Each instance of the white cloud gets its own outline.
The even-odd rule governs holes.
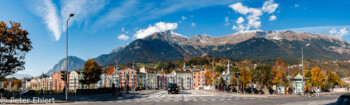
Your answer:
[[[265,1],[262,8],[262,11],[265,12],[270,13],[268,14],[274,13],[277,8],[278,8],[279,4],[273,2],[275,1],[272,0],[268,0],[270,1]]]
[[[46,24],[48,29],[53,33],[55,40],[59,40],[62,32],[62,27],[61,29],[62,22],[59,16],[58,15],[58,11],[57,7],[53,4],[51,0],[41,0],[31,3],[34,5],[31,5],[34,13],[35,14],[39,16],[44,19],[44,23]]]
[[[118,36],[118,39],[123,40],[128,40],[129,38],[130,37],[124,34],[122,34]]]
[[[177,28],[178,24],[176,23],[169,23],[159,22],[157,23],[154,24],[156,25],[152,26],[150,25],[149,27],[145,29],[141,29],[137,31],[136,32],[134,35],[135,38],[140,39],[144,38],[154,33],[159,32],[163,32],[169,30],[173,30]]]
[[[338,34],[341,36],[348,35],[348,30],[347,32],[346,28],[341,28],[343,29],[340,29]]]
[[[335,28],[333,26],[332,29],[328,32],[333,35],[343,36],[348,35],[348,32],[345,27],[340,29],[339,30],[339,31]]]
[[[278,18],[274,15],[273,15],[269,17],[269,20],[272,21],[277,19]]]
[[[242,23],[238,23],[236,22],[241,22],[242,21],[237,21],[240,20],[244,19],[242,18],[243,19],[238,18],[238,20],[235,22],[238,24],[238,27],[242,27],[240,28],[232,28],[235,29],[246,29],[244,30],[238,30],[241,31],[246,31],[250,29],[250,27],[257,28],[259,28],[261,26],[260,17],[263,14],[261,10],[256,8],[250,8],[246,6],[243,6],[242,3],[238,2],[240,3],[236,3],[228,6],[237,12],[243,15],[247,15],[246,16],[248,23],[245,25],[240,24]],[[233,26],[236,27],[237,27],[237,26]]]
[[[193,21],[191,25],[193,27],[195,27],[196,25]]]
[[[241,3],[240,2],[233,4],[229,5],[229,7],[233,9],[236,12],[241,14],[242,15],[246,16],[247,22],[244,22],[244,21],[243,17],[239,17],[236,22],[236,25],[233,25],[232,29],[239,31],[248,31],[252,28],[253,28],[257,29],[261,27],[260,15],[261,17],[265,11],[266,12],[269,14],[274,13],[277,8],[278,8],[278,4],[274,3],[273,0],[268,0],[270,1],[265,1],[262,7],[263,8],[252,8],[245,6]],[[269,18],[273,20],[277,18],[275,15],[274,15]]]
[[[236,21],[237,24],[240,24],[244,22],[244,21],[243,17],[239,17]]]
[[[225,24],[224,25],[228,26],[230,24],[229,21],[229,17],[225,17]]]
[[[182,22],[183,21],[188,19],[184,16],[182,16],[181,20],[182,18]]]
[[[121,29],[122,32],[125,32],[125,30],[123,26]]]
[[[337,29],[336,28],[332,28],[329,32],[330,34],[334,34],[337,33]]]

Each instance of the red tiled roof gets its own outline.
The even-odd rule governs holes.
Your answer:
[[[111,68],[109,68],[106,73],[105,75],[112,75],[114,72],[115,71],[113,67]]]

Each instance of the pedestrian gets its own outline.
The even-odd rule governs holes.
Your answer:
[[[115,85],[116,84],[112,83],[112,95],[114,96],[116,92]]]
[[[316,89],[316,94],[317,92],[316,96],[320,96],[320,88],[318,86]]]
[[[306,85],[304,87],[304,95],[307,95],[307,89],[308,89]]]
[[[313,94],[312,87],[309,87],[309,93],[311,97]]]

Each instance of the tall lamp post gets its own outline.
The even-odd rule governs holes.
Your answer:
[[[239,91],[238,93],[239,89],[239,80],[240,72],[238,71],[235,72],[235,76],[237,79],[237,91],[236,91],[238,95]]]
[[[304,74],[304,67],[303,63],[304,65],[303,60],[303,47],[301,47],[302,55],[302,90],[304,86],[303,87],[304,83],[304,77],[305,79]],[[309,43],[304,46],[306,47],[310,45],[310,44]]]
[[[65,76],[68,77],[68,26],[69,19],[75,15],[72,13],[68,16],[70,17],[67,19],[67,25],[66,23],[67,27],[66,27],[67,29],[66,32],[67,30],[66,35],[66,69]],[[67,92],[68,88],[68,78],[67,79],[65,82],[66,84],[65,88],[66,86],[66,102],[68,99],[68,90]]]
[[[213,58],[213,63],[212,76],[212,84],[214,92],[215,90],[215,82],[214,84],[215,80],[214,81],[215,77],[214,75],[216,74],[214,74],[215,72],[214,73],[215,69],[215,63],[214,59],[216,58]]]

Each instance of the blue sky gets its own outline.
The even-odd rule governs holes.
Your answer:
[[[77,56],[85,60],[99,56],[99,55],[109,53],[113,49],[129,43],[138,38],[142,38],[154,32],[169,30],[173,30],[177,33],[190,37],[196,34],[206,34],[214,36],[222,36],[235,33],[239,31],[260,30],[285,30],[302,31],[314,33],[321,33],[341,36],[344,40],[349,41],[350,17],[348,10],[350,10],[350,1],[346,0],[253,0],[154,0],[150,1],[134,0],[35,0],[0,0],[0,21],[9,22],[9,20],[22,23],[22,28],[28,30],[34,49],[26,55],[26,70],[18,72],[24,74],[39,75],[46,72],[50,69],[61,59],[65,57],[66,21],[70,12],[76,15],[69,21],[69,55]]]

